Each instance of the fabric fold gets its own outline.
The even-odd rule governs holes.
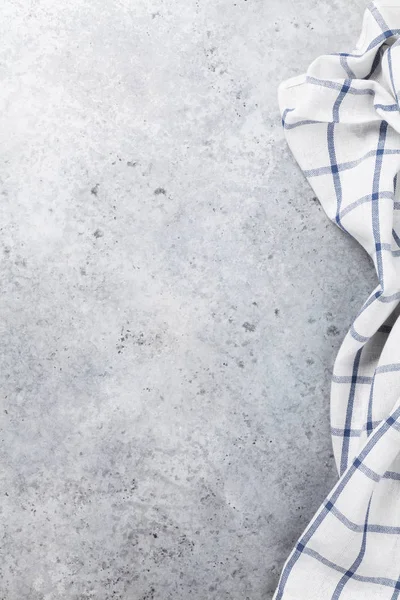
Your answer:
[[[369,4],[364,16],[361,36],[353,52],[322,56],[312,63],[306,74],[286,81],[279,87],[279,102],[286,139],[290,148],[329,218],[345,232],[354,237],[370,255],[376,269],[378,284],[363,304],[343,342],[335,362],[331,390],[331,427],[333,448],[340,479],[301,537],[285,565],[274,600],[320,600],[397,599],[400,594],[400,319],[400,187],[397,183],[400,164],[400,0]]]

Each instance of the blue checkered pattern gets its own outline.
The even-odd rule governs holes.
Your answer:
[[[400,597],[400,318],[400,190],[397,185],[397,175],[400,170],[400,0],[388,0],[381,3],[371,3],[365,13],[361,35],[354,52],[321,56],[311,65],[306,74],[290,79],[279,87],[279,98],[285,135],[293,153],[329,218],[342,230],[355,238],[369,254],[377,272],[377,286],[365,301],[344,340],[334,365],[331,395],[331,435],[340,480],[317,512],[285,564],[274,600],[395,600]]]

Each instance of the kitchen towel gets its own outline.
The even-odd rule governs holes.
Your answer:
[[[290,148],[328,216],[336,225],[356,239],[370,255],[376,269],[378,284],[363,304],[343,342],[334,365],[331,394],[331,432],[339,481],[323,503],[298,541],[285,565],[274,598],[280,600],[393,600],[400,598],[400,324],[399,313],[400,289],[400,83],[400,0],[369,4],[364,16],[361,36],[353,52],[322,56],[314,61],[305,74],[286,81],[279,87],[279,101],[285,134]]]

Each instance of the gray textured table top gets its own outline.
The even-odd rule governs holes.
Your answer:
[[[330,2],[259,0],[110,0],[30,1],[5,0],[0,9],[1,260],[0,340],[1,412],[1,502],[2,548],[0,598],[7,600],[269,600],[293,543],[336,478],[329,436],[329,378],[334,358],[349,323],[374,284],[374,273],[366,255],[329,222],[286,148],[275,97],[280,80],[302,72],[319,53],[351,49],[360,29],[363,3]]]

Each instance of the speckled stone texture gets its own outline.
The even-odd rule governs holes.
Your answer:
[[[352,48],[358,35],[364,2],[265,0],[3,0],[0,9],[0,89],[1,273],[0,324],[1,428],[0,511],[1,531],[0,600],[270,600],[290,548],[336,479],[329,436],[329,381],[333,360],[347,328],[375,281],[368,256],[329,222],[294,162],[283,138],[275,91],[280,80],[302,72],[318,54]]]

